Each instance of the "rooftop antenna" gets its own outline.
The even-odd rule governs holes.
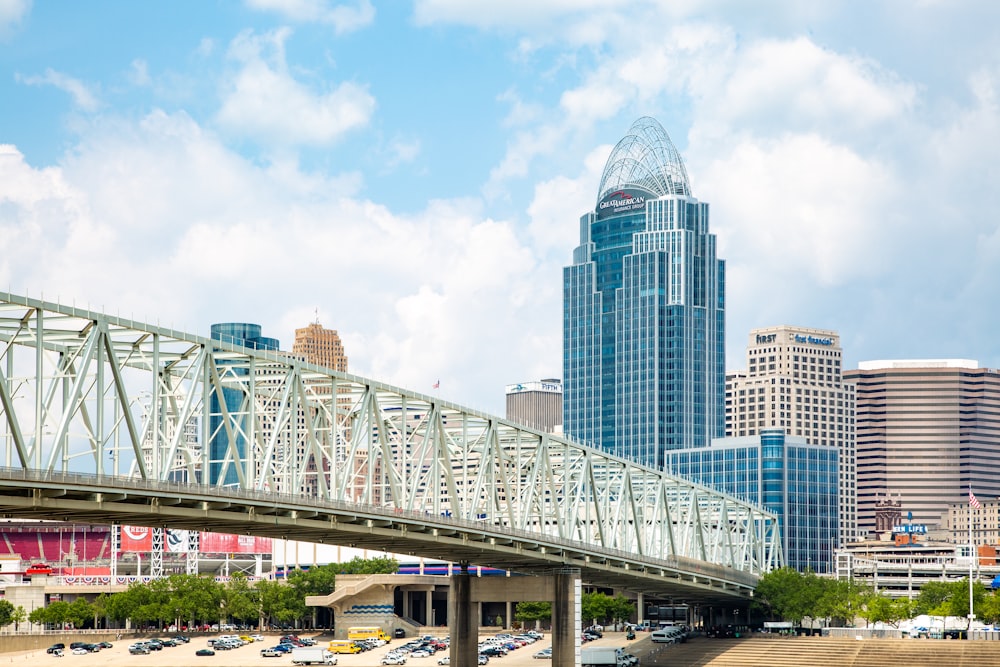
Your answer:
[[[320,323],[318,313],[318,306],[315,310],[315,322],[318,326]]]

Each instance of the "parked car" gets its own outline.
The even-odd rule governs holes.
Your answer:
[[[552,647],[548,647],[533,654],[533,658],[538,659],[552,659]]]
[[[64,643],[57,643],[47,648],[46,653],[49,654],[53,654],[57,651],[60,651],[66,648]]]
[[[405,665],[407,660],[405,655],[401,654],[386,654],[381,661],[381,665]]]
[[[89,653],[85,648],[81,647],[78,647],[71,650],[74,655],[85,655]]]
[[[142,643],[137,643],[129,646],[129,653],[132,655],[145,655],[150,653],[150,649],[146,645]]]
[[[196,656],[214,656],[216,652],[212,649],[208,648],[201,648],[203,649],[198,649],[195,653]]]
[[[285,655],[285,652],[272,647],[260,650],[260,655],[263,657],[281,657]]]

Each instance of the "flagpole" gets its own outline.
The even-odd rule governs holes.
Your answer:
[[[969,489],[969,496],[968,513],[969,517],[968,524],[968,530],[970,550],[969,571],[969,628],[971,631],[971,623],[975,616],[973,605],[973,563],[974,565],[973,555],[975,552],[975,548],[973,544],[972,523],[972,514],[975,504],[973,501],[975,498],[970,482]]]

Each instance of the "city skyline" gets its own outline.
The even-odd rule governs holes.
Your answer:
[[[994,153],[1000,142],[1000,59],[995,55],[1000,8],[986,2],[924,3],[901,12],[895,3],[802,5],[790,2],[750,11],[735,3],[511,2],[483,8],[449,0],[395,3],[252,0],[183,10],[144,3],[67,5],[15,0],[0,5],[0,96],[12,103],[0,106],[0,224],[6,244],[0,260],[0,285],[11,292],[65,302],[190,331],[207,331],[212,322],[257,322],[282,341],[315,317],[337,325],[354,372],[502,415],[505,384],[561,374],[561,269],[570,262],[579,212],[590,209],[611,147],[637,117],[657,117],[684,157],[697,198],[711,203],[712,230],[727,264],[727,370],[734,370],[748,330],[782,324],[838,330],[847,370],[870,358],[978,358],[984,367],[1000,367],[1000,351],[992,344],[1000,253]]]

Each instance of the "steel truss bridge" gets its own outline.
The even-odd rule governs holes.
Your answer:
[[[285,353],[262,351],[60,304],[0,292],[0,514],[4,516],[230,532],[345,545],[507,569],[527,573],[579,567],[584,581],[704,603],[734,603],[748,598],[760,574],[783,564],[776,516],[741,500],[587,447],[433,397],[310,364]]]

